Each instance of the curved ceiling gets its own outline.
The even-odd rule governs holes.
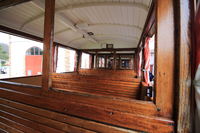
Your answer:
[[[128,47],[132,48],[137,46],[148,12],[152,0],[86,0],[56,0],[56,5],[55,30],[54,28],[55,36],[55,40],[60,43],[77,48],[101,48],[107,43],[113,43],[115,48],[119,48]],[[41,37],[43,36],[44,18],[44,0],[35,0],[8,8],[0,11],[0,24],[19,30],[33,34]],[[92,34],[88,34],[89,31]]]

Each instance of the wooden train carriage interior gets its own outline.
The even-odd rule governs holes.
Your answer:
[[[18,64],[22,62],[26,65],[22,67],[12,67],[15,71],[13,76],[1,78],[1,74],[7,73],[2,69],[0,75],[0,132],[5,133],[23,133],[21,132],[33,133],[37,132],[56,133],[64,132],[71,133],[91,133],[95,132],[108,133],[194,133],[194,111],[195,107],[194,100],[194,94],[191,81],[192,44],[195,42],[193,36],[195,11],[198,1],[194,0],[0,0],[0,32],[8,35],[22,38],[40,43],[42,47],[31,47],[25,52],[20,52],[31,44],[23,45],[19,40],[17,47],[10,48],[13,42],[10,36],[8,58],[6,63],[1,64],[0,68],[9,69],[9,75],[11,72],[12,59]],[[25,71],[23,76],[17,75],[17,71]],[[24,53],[23,58],[24,62],[17,58]],[[1,53],[0,61],[3,61],[3,53]],[[0,43],[4,38],[0,36]],[[16,55],[12,55],[12,51],[15,51]],[[27,69],[35,69],[32,71]]]

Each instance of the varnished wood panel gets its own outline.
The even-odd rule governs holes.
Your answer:
[[[0,122],[1,122],[12,127],[21,131],[24,132],[39,133],[41,133],[39,131],[35,130],[30,127],[28,127],[19,123],[15,121],[13,121],[9,119],[2,116],[0,118]]]
[[[28,127],[30,127],[34,129],[35,130],[39,130],[41,133],[42,131],[45,132],[43,131],[49,132],[62,133],[62,132],[53,128],[40,124],[30,120],[19,117],[14,114],[9,113],[4,111],[0,111],[0,115],[3,117],[8,118],[8,119],[24,125]]]
[[[150,102],[146,102],[137,100],[133,100],[129,99],[129,100],[115,98],[101,97],[95,95],[91,95],[87,94],[87,95],[80,93],[56,91],[49,91],[48,93],[42,92],[42,89],[40,88],[31,87],[26,85],[22,86],[21,84],[8,82],[1,82],[0,85],[1,88],[8,88],[14,91],[17,91],[21,93],[26,93],[34,95],[41,95],[55,99],[60,99],[58,100],[73,102],[78,103],[87,104],[95,106],[95,105],[104,108],[110,108],[110,109],[119,111],[133,113],[150,116],[157,116],[157,112],[154,104]]]
[[[47,110],[42,109],[19,103],[4,99],[0,99],[0,106],[5,105],[9,107],[13,107],[14,108],[28,113],[31,114],[46,118],[64,123],[68,124],[75,127],[76,126],[83,128],[81,129],[75,130],[71,130],[71,132],[87,132],[87,130],[93,131],[95,132],[108,133],[106,132],[124,133],[135,133],[134,131],[116,127],[103,124],[92,121],[86,120],[71,116],[62,114]],[[4,108],[4,110],[7,109],[10,111],[9,108]],[[14,112],[11,112],[15,114],[16,114],[15,110]],[[1,118],[0,120],[1,122]],[[67,129],[66,127],[65,129]],[[86,130],[84,130],[85,128]]]
[[[1,122],[0,123],[0,129],[4,129],[3,130],[8,132],[11,133],[23,133],[23,132],[10,126],[11,125],[7,125]]]
[[[149,117],[142,115],[128,113],[111,110],[108,105],[107,109],[99,106],[93,105],[82,104],[77,102],[70,102],[66,100],[61,100],[53,98],[41,96],[37,96],[23,93],[19,93],[15,91],[12,91],[8,89],[0,89],[1,97],[4,98],[17,101],[20,102],[33,105],[38,107],[47,108],[45,109],[55,110],[55,111],[82,117],[111,124],[120,126],[137,130],[140,130],[150,132],[156,132],[168,133],[172,131],[173,129],[173,125],[172,127],[173,122],[170,120],[164,119],[162,118],[149,116]]]
[[[79,74],[84,75],[94,75],[98,77],[99,76],[109,76],[107,77],[117,76],[116,78],[116,80],[118,76],[120,78],[121,75],[122,77],[122,78],[126,76],[128,76],[134,78],[136,76],[136,72],[133,70],[109,70],[99,69],[95,70],[91,69],[80,69],[79,72]]]
[[[133,77],[132,81],[126,81],[126,77],[123,81],[117,80],[113,80],[109,79],[107,80],[101,79],[104,77],[100,76],[95,76],[67,74],[53,74],[52,77],[52,87],[61,90],[72,91],[95,94],[98,95],[102,95],[116,97],[128,98],[137,99],[139,98],[140,88],[140,82],[134,82],[134,78]]]
[[[2,79],[0,80],[7,81],[14,82],[26,84],[32,85],[41,86],[42,80],[42,76],[40,75],[36,76],[32,76],[22,77],[12,78]]]
[[[74,126],[64,123],[50,119],[46,118],[47,117],[42,117],[36,114],[38,113],[36,111],[35,114],[34,114],[17,109],[3,105],[0,105],[0,110],[6,112],[10,114],[13,114],[20,117],[31,121],[39,124],[40,125],[45,125],[50,128],[49,129],[54,132],[75,132],[79,133],[83,132],[88,133],[95,133],[92,131],[84,130],[84,129]],[[45,130],[46,132],[48,128],[46,129]]]
[[[173,0],[157,0],[156,6],[157,4],[156,13],[157,19],[156,40],[156,46],[155,50],[156,52],[155,56],[156,60],[155,67],[155,76],[156,100],[156,104],[157,108],[160,113],[161,116],[165,117],[172,118],[173,113],[174,89],[174,60],[175,56],[174,54],[175,48],[174,39],[174,13],[173,8],[174,10],[173,4]]]
[[[194,0],[179,0],[174,4],[176,4],[175,13],[176,17],[175,18],[176,30],[175,34],[176,38],[176,76],[175,74],[176,80],[176,94],[175,101],[176,99],[175,114],[175,118],[177,121],[177,133],[191,133],[195,131],[193,130],[194,124],[194,110],[192,110],[192,106],[194,105],[194,94],[192,94],[191,77],[191,53],[192,39],[194,36],[192,30],[194,18]]]

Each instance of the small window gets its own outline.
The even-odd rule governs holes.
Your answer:
[[[99,66],[97,67],[101,68],[105,68],[105,58],[103,57],[99,57]]]
[[[26,55],[42,55],[43,53],[41,49],[37,47],[32,47],[28,49],[26,53]]]
[[[90,65],[89,67],[90,59],[90,55],[85,53],[82,53],[81,60],[81,68],[85,69],[89,69]]]
[[[56,73],[72,72],[74,71],[75,63],[76,52],[74,50],[66,49],[65,47],[59,46],[58,49],[58,53],[57,58],[58,58],[57,62]]]

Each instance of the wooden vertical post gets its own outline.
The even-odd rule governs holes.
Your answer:
[[[99,68],[98,67],[98,52],[96,52],[96,56],[95,69]]]
[[[56,72],[57,67],[58,55],[58,47],[59,47],[55,42],[53,45],[53,52],[52,50],[53,54],[53,72]]]
[[[80,71],[79,70],[81,66],[81,51],[77,50],[76,53],[77,51],[77,58],[76,71]]]
[[[80,68],[81,70],[82,58],[82,52],[80,50],[79,55],[79,59],[78,72]]]
[[[173,6],[174,0],[157,0],[157,8],[156,15],[157,19],[156,40],[156,45],[155,49],[156,53],[155,73],[156,79],[155,77],[156,97],[156,103],[157,109],[161,116],[165,117],[172,118],[173,113],[174,89],[174,57],[175,57],[174,53],[175,49],[174,39],[174,8]]]
[[[56,57],[56,47],[57,47],[55,43],[54,42],[52,50],[53,60],[53,72],[55,72],[56,64],[56,59],[55,61]]]
[[[90,55],[92,56],[91,67],[91,69],[94,69],[94,54]]]
[[[76,62],[74,71],[78,72],[76,71],[78,71],[79,59],[79,52],[80,51],[76,50],[76,60],[75,58]]]
[[[44,31],[44,46],[43,58],[42,81],[42,86],[43,90],[47,90],[51,87],[52,83],[50,75],[53,71],[52,51],[54,39],[54,24],[55,6],[55,0],[45,0],[45,14]]]
[[[121,55],[119,55],[119,69],[121,69]]]
[[[113,56],[113,69],[116,70],[116,51],[114,51]]]
[[[176,0],[175,5],[175,16],[176,14],[175,21],[176,30],[175,34],[176,38],[175,41],[176,45],[176,65],[175,82],[176,84],[175,89],[176,93],[175,98],[175,106],[174,106],[176,111],[174,116],[176,116],[177,124],[177,133],[187,133],[185,132],[193,133],[194,120],[194,112],[193,108],[194,102],[194,94],[192,93],[191,78],[191,48],[193,41],[194,34],[193,23],[195,11],[195,5],[194,0]]]
[[[133,54],[132,59],[131,65],[132,65],[131,69],[134,70],[134,58],[135,56]]]
[[[109,56],[105,55],[105,70],[107,67],[107,57]]]

